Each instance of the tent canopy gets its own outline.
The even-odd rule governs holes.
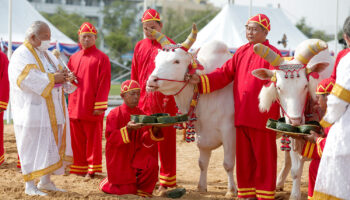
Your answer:
[[[192,47],[193,48],[201,47],[203,44],[212,40],[216,40],[224,42],[233,51],[248,42],[245,35],[245,27],[246,23],[249,18],[249,6],[231,4],[227,4],[217,15],[217,16],[198,32],[196,41]],[[252,16],[261,13],[266,15],[270,18],[271,30],[268,35],[267,38],[272,45],[281,50],[294,51],[297,45],[304,40],[308,39],[287,17],[280,8],[261,7],[252,7]],[[287,36],[287,46],[284,48],[282,44],[278,44],[278,41],[281,41],[284,34]]]
[[[36,10],[31,5],[27,0],[17,0],[12,3],[12,42],[18,42],[22,43],[25,38],[25,33],[27,29],[33,22],[38,20],[46,22],[49,26],[51,30],[51,42],[56,42],[68,44],[76,44],[75,42],[65,35],[47,20]],[[0,0],[0,23],[1,27],[0,32],[0,39],[4,41],[8,41],[9,36],[8,30],[8,26],[9,0]]]

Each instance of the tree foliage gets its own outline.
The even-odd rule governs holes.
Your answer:
[[[313,28],[306,24],[306,21],[304,17],[297,22],[296,27],[302,32],[309,38],[317,38],[326,41],[326,42],[331,40],[333,38],[332,35],[329,35],[325,33],[327,32],[320,30],[314,30]]]
[[[55,14],[40,13],[46,18],[46,19],[50,21],[53,25],[70,38],[76,42],[78,42],[78,34],[77,34],[80,27],[83,22],[89,21],[90,20],[76,13],[72,13],[70,14],[65,11],[60,7],[59,6]]]

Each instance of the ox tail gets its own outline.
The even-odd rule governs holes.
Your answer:
[[[328,47],[327,43],[319,39],[308,39],[299,44],[296,49],[294,57],[297,60],[303,64],[307,64],[311,59],[313,57],[320,52],[328,48]]]
[[[268,47],[260,43],[254,45],[254,52],[261,57],[267,61],[273,66],[277,66],[281,64],[284,61],[283,58]]]
[[[269,86],[263,86],[260,92],[259,97],[259,108],[260,112],[267,112],[269,111],[271,106],[273,102],[277,100],[277,92],[276,88],[274,84],[270,84]]]

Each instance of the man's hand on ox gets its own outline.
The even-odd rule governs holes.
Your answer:
[[[200,82],[200,78],[198,74],[192,74],[192,75],[187,73],[185,76],[185,81],[189,81],[189,83],[194,84],[198,84]]]
[[[317,132],[311,130],[310,133],[310,135],[304,136],[304,138],[306,141],[310,141],[312,143],[316,143],[318,137],[322,137],[324,134],[322,130],[321,133],[317,133]]]

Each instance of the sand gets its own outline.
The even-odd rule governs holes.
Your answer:
[[[99,182],[106,176],[105,161],[103,159],[103,173],[93,179],[89,179],[75,175],[51,176],[57,187],[64,189],[68,192],[49,192],[49,195],[45,197],[33,197],[25,195],[24,190],[24,182],[22,178],[21,171],[16,167],[17,161],[17,153],[14,133],[12,125],[5,125],[4,130],[5,161],[0,167],[0,199],[143,199],[133,195],[118,196],[105,194],[98,189]],[[197,192],[197,187],[200,171],[197,162],[199,156],[199,152],[195,143],[187,143],[182,140],[182,134],[177,134],[177,181],[179,185],[185,187],[187,191],[186,195],[181,198],[194,200],[205,199],[211,200],[218,199],[227,199],[225,196],[227,185],[227,177],[222,165],[223,161],[223,149],[221,147],[213,151],[210,162],[208,172],[208,192],[204,193]],[[308,171],[309,162],[305,162],[302,180],[302,199],[307,199]],[[290,174],[287,179],[284,191],[276,193],[280,199],[288,199],[292,184]],[[281,169],[284,158],[282,151],[278,150],[278,171]],[[154,199],[168,199],[163,197],[154,197]],[[103,140],[103,148],[105,145],[105,140]]]

